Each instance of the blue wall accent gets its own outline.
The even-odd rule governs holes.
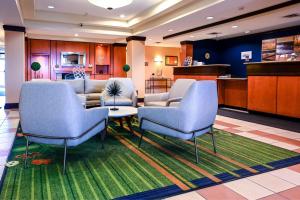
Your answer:
[[[200,40],[193,43],[194,46],[193,59],[196,60],[205,62],[205,64],[215,64],[219,63],[226,64],[231,64],[230,70],[231,76],[240,77],[246,77],[246,65],[244,65],[244,60],[241,60],[241,52],[246,51],[252,51],[252,58],[250,62],[261,62],[261,46],[262,40],[267,39],[289,36],[300,34],[300,26],[296,26],[291,28],[271,31],[267,32],[249,35],[216,41],[217,40]],[[204,56],[205,52],[210,52],[211,56],[211,60],[206,60]]]

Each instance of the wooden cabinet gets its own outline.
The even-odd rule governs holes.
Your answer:
[[[250,110],[264,112],[275,114],[276,114],[277,110],[276,108],[277,104],[277,76],[249,76],[248,79],[248,110]]]
[[[277,99],[277,113],[281,115],[289,116],[294,117],[300,117],[300,77],[283,76],[279,77],[278,76]]]

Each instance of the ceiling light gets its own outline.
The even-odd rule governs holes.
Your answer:
[[[150,38],[147,40],[151,41],[153,39]]]
[[[121,13],[120,18],[125,18],[125,16],[126,15],[122,14]]]
[[[108,0],[110,1],[106,0],[87,0],[91,3],[97,6],[108,9],[109,10],[110,10],[126,6],[132,3],[134,1],[132,0]]]
[[[174,30],[172,29],[167,30],[170,32],[171,32]]]
[[[76,34],[73,35],[76,37],[78,37],[80,35],[76,33]]]
[[[239,26],[236,25],[232,26],[232,28],[239,28],[237,27]]]
[[[251,32],[251,31],[248,30],[244,32],[247,34]]]
[[[49,10],[50,9],[54,9],[55,7],[51,5],[48,5]]]
[[[209,16],[205,18],[208,20],[211,20],[215,18],[211,16]]]
[[[196,37],[192,35],[190,37],[192,38]]]

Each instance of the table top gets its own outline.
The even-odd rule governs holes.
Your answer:
[[[114,111],[110,110],[110,108],[113,108],[113,106],[107,106],[108,109],[109,107],[109,114],[107,115],[111,118],[118,118],[123,117],[136,115],[138,113],[138,109],[136,107],[130,106],[115,106],[120,109],[116,111]]]

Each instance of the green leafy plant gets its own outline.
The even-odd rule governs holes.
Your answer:
[[[38,62],[33,62],[31,65],[31,69],[36,72],[36,71],[40,70],[41,66],[42,65]]]
[[[107,95],[114,98],[114,107],[109,110],[115,111],[119,109],[115,107],[115,98],[116,96],[120,96],[122,92],[121,89],[121,87],[119,83],[117,83],[117,81],[112,82],[114,83],[109,84],[106,90]]]
[[[127,64],[126,63],[123,67],[123,71],[127,73],[130,69],[130,66]]]

